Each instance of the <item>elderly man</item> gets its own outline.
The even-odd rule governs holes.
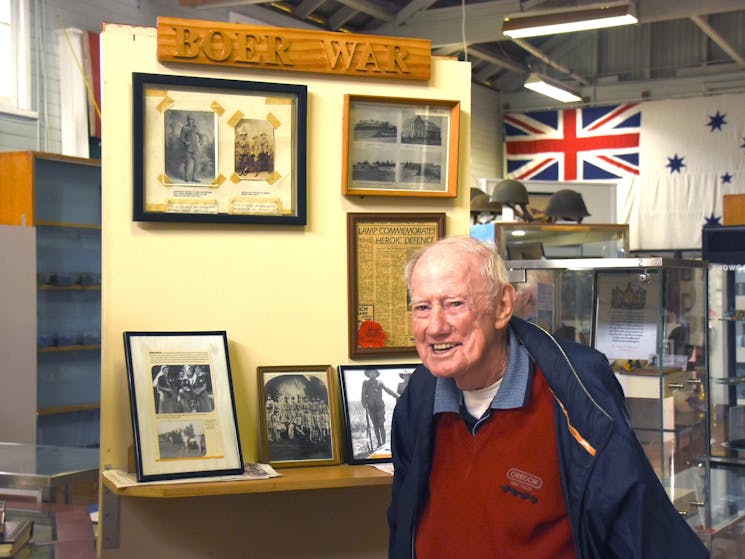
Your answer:
[[[708,558],[707,550],[672,505],[631,428],[621,389],[602,354],[584,345],[555,339],[546,332],[512,315],[515,290],[509,285],[501,258],[488,246],[469,238],[447,238],[425,248],[413,256],[406,269],[416,347],[423,364],[415,370],[394,411],[392,431],[392,449],[395,472],[389,517],[391,558],[443,559],[468,557],[537,559]]]

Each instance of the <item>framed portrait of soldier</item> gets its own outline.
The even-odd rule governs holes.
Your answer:
[[[226,331],[186,332],[129,332],[124,332],[124,345],[132,415],[137,481],[155,481],[182,478],[242,474],[243,467],[228,352]]]
[[[340,433],[341,425],[338,408],[338,391],[332,367],[328,365],[308,366],[262,366],[257,368],[259,392],[261,435],[261,461],[276,467],[334,465],[342,462],[342,453]]]
[[[351,464],[362,464],[382,462],[388,462],[392,460],[390,435],[393,412],[397,401],[407,386],[409,378],[418,364],[408,364],[360,365],[343,365],[339,367],[347,462]]]

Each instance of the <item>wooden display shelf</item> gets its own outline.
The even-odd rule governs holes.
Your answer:
[[[55,415],[87,411],[100,410],[100,402],[90,402],[88,403],[78,404],[66,406],[61,406],[42,408],[37,409],[37,415],[43,416],[48,415]]]
[[[74,229],[80,229],[101,230],[102,226],[99,224],[77,223],[67,222],[43,221],[37,221],[36,224],[37,227],[69,228]]]
[[[59,346],[51,346],[41,347],[36,350],[40,353],[66,352],[81,351],[91,351],[98,350],[101,348],[100,344],[75,344],[77,345]]]
[[[386,486],[392,483],[393,476],[368,465],[340,465],[334,466],[299,467],[276,469],[281,476],[267,479],[256,479],[221,481],[204,481],[185,483],[152,482],[120,487],[103,473],[102,478],[104,486],[120,497],[161,498],[174,498],[253,493],[263,493],[374,486]]]

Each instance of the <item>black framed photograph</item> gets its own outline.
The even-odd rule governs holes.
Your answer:
[[[158,221],[306,225],[306,182],[307,86],[156,74],[133,73],[134,221]]]
[[[137,481],[155,481],[181,478],[240,474],[243,472],[241,451],[228,351],[226,331],[182,332],[142,332],[126,331],[123,336],[132,415]]]
[[[276,467],[331,465],[339,464],[342,460],[340,429],[341,424],[338,408],[338,390],[332,367],[328,365],[307,366],[262,366],[257,368],[260,404],[264,408],[260,414],[261,434],[261,451],[262,461]]]
[[[339,374],[341,387],[347,461],[351,464],[358,464],[388,462],[392,460],[390,437],[393,410],[398,399],[403,392],[411,375],[418,364],[411,363],[407,364],[363,365],[339,365]]]
[[[346,94],[344,102],[344,127],[342,169],[342,192],[346,195],[407,196],[416,197],[456,197],[457,191],[460,102],[453,100],[438,100],[382,97]]]
[[[409,258],[416,250],[445,236],[445,213],[369,213],[347,213],[348,319],[348,349],[350,359],[384,355],[416,355],[408,294],[404,274],[404,267]]]

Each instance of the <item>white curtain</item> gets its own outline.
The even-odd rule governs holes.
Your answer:
[[[85,31],[73,28],[56,30],[59,59],[60,81],[61,133],[62,154],[67,155],[89,158],[88,102],[83,69],[83,41],[87,39]]]

